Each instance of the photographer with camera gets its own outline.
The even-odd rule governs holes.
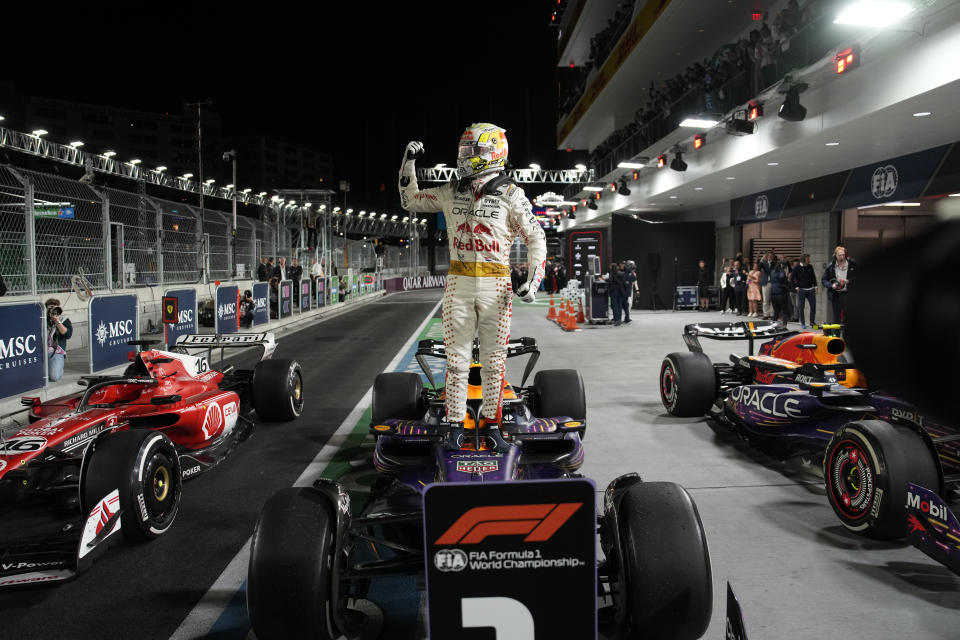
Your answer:
[[[843,246],[836,246],[834,253],[834,259],[827,267],[820,282],[827,288],[828,295],[833,311],[833,323],[846,323],[846,303],[849,286],[856,276],[857,264],[851,259],[847,259],[846,250]]]
[[[240,314],[240,325],[244,328],[251,328],[255,314],[255,300],[254,302],[252,291],[248,289],[244,291],[244,295],[239,304]]]
[[[50,298],[44,303],[47,311],[47,320],[48,330],[47,343],[48,365],[48,377],[51,382],[59,381],[63,375],[67,341],[72,335],[72,327],[71,320],[62,316],[63,312],[58,299]]]

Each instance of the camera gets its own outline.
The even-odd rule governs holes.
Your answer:
[[[58,316],[62,315],[63,311],[61,307],[55,306],[56,307],[51,307],[47,309],[48,317]]]

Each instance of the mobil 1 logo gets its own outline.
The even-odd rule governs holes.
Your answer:
[[[595,486],[587,479],[524,481],[505,483],[456,483],[431,485],[425,492],[424,505],[429,635],[433,638],[455,638],[459,640],[596,638],[596,545]],[[558,585],[562,585],[562,614],[558,613]]]

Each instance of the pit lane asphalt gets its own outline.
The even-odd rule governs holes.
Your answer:
[[[440,299],[441,291],[396,294],[280,338],[275,358],[296,358],[303,368],[306,399],[303,415],[292,423],[259,423],[254,435],[214,470],[184,484],[183,500],[175,525],[166,536],[146,544],[120,543],[95,562],[92,568],[71,582],[0,592],[0,637],[25,640],[33,638],[108,639],[114,638],[167,639],[206,592],[251,535],[262,503],[278,489],[291,486],[372,384],[375,375],[380,373]]]

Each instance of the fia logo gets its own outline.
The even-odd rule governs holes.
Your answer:
[[[876,168],[871,179],[871,192],[874,198],[879,200],[893,196],[899,184],[899,177],[896,168],[892,165],[885,166]]]
[[[769,209],[769,203],[767,195],[760,195],[755,200],[754,213],[756,219],[762,219],[767,217]]]

